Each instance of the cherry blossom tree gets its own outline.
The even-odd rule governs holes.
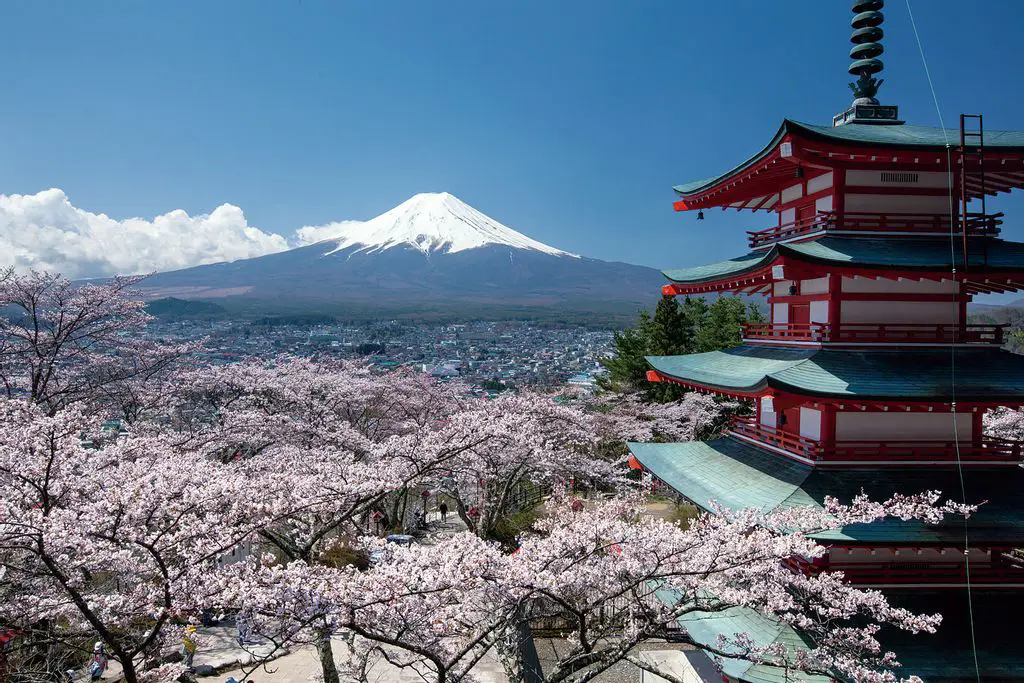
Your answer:
[[[741,405],[737,402],[717,400],[710,395],[692,391],[683,395],[679,400],[665,403],[652,403],[644,400],[641,394],[604,393],[585,403],[586,409],[593,413],[601,435],[605,440],[624,441],[689,441],[707,437],[722,427],[728,415],[737,411]]]
[[[352,633],[343,673],[360,680],[373,663],[384,658],[393,665],[415,669],[426,681],[473,681],[472,667],[490,652],[502,662],[511,681],[587,682],[622,659],[678,683],[676,678],[635,654],[641,642],[661,635],[692,612],[713,613],[741,606],[798,629],[810,638],[813,646],[795,651],[755,644],[744,633],[726,634],[720,642],[700,645],[720,656],[788,666],[791,670],[861,681],[895,681],[896,656],[882,650],[875,636],[882,623],[912,632],[933,632],[941,620],[938,615],[918,615],[889,605],[879,592],[850,587],[839,574],[808,576],[793,572],[783,561],[793,556],[816,557],[827,551],[808,537],[812,532],[853,523],[868,523],[889,516],[938,522],[945,514],[971,511],[957,504],[938,504],[939,494],[927,492],[874,504],[861,497],[844,506],[830,499],[823,511],[800,508],[771,513],[718,511],[718,515],[705,515],[687,529],[642,514],[642,499],[630,496],[579,505],[579,499],[559,494],[550,502],[551,512],[535,534],[525,534],[516,553],[506,554],[474,534],[464,533],[428,546],[380,547],[379,561],[368,571],[293,563],[283,567],[257,562],[232,566],[228,585],[247,601],[249,611],[280,643],[290,640],[312,620]],[[541,673],[523,655],[531,621],[557,619],[566,633],[567,648]]]
[[[365,531],[363,523],[369,510],[390,503],[392,520],[401,516],[396,507],[409,493],[439,481],[457,481],[460,475],[474,482],[499,472],[507,477],[491,487],[498,500],[492,505],[480,505],[484,516],[471,519],[483,528],[511,505],[511,486],[530,477],[569,476],[589,465],[584,453],[577,448],[587,440],[586,421],[577,412],[559,407],[548,398],[529,395],[492,401],[473,399],[458,385],[441,385],[420,376],[401,373],[373,374],[366,367],[350,363],[318,364],[290,357],[244,363],[218,370],[188,373],[186,406],[201,418],[201,428],[185,430],[189,443],[198,444],[210,454],[242,448],[246,454],[238,464],[251,480],[265,483],[282,497],[277,507],[293,511],[258,532],[265,548],[274,550],[289,568],[277,573],[286,584],[294,567],[315,567],[336,562],[339,555],[352,558],[351,540]],[[337,680],[330,636],[336,630],[330,618],[304,618],[291,639],[315,643],[320,653],[326,682]],[[244,609],[244,601],[223,604]]]
[[[49,415],[36,403],[0,399],[0,570],[0,623],[30,630],[42,623],[59,625],[57,636],[65,646],[78,647],[94,638],[104,643],[130,683],[140,680],[144,663],[174,639],[174,623],[202,607],[192,599],[216,569],[221,556],[244,541],[279,512],[273,507],[283,497],[262,495],[237,467],[226,467],[193,452],[177,449],[158,437],[126,435],[98,449],[85,447],[82,438],[96,428],[95,420],[77,406],[68,406]]]
[[[620,480],[621,470],[617,463],[595,457],[596,434],[594,424],[588,416],[575,407],[560,405],[553,396],[527,391],[504,394],[493,400],[483,401],[479,413],[493,437],[474,448],[465,450],[448,465],[449,474],[438,481],[438,490],[450,496],[455,502],[455,510],[469,528],[483,538],[490,537],[499,522],[519,509],[524,490],[550,487],[571,481],[577,484],[593,485],[599,482],[610,485]]]
[[[1000,407],[986,412],[983,417],[983,424],[984,432],[990,436],[1017,441],[1024,441],[1024,411]]]
[[[42,406],[51,414],[70,403],[87,399],[94,400],[119,398],[115,410],[129,406],[128,383],[154,377],[191,348],[160,345],[140,336],[151,317],[144,310],[144,302],[133,294],[132,288],[141,278],[116,278],[104,284],[74,284],[57,274],[34,272],[24,275],[8,269],[0,272],[0,391],[9,398],[25,398]]]

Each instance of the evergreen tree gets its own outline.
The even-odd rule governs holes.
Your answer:
[[[720,296],[707,309],[707,315],[703,317],[696,331],[696,352],[700,353],[724,349],[740,345],[742,337],[742,326],[747,320],[748,309],[740,298],[733,296]]]
[[[609,372],[608,376],[599,380],[599,387],[613,391],[641,391],[649,401],[665,402],[679,399],[686,391],[682,386],[668,383],[652,383],[647,381],[646,372],[651,368],[644,357],[689,354],[730,348],[739,344],[742,336],[741,327],[744,322],[761,322],[765,319],[755,304],[745,305],[740,297],[728,296],[719,298],[710,305],[702,298],[685,298],[681,306],[676,297],[664,297],[659,301],[653,317],[646,311],[642,311],[635,327],[615,334],[613,339],[614,357],[601,359],[601,363]]]
[[[653,319],[649,320],[646,324],[646,345],[647,355],[679,355],[689,353],[693,347],[694,320],[686,315],[680,307],[675,296],[663,296],[657,305]]]
[[[597,379],[599,386],[607,390],[623,392],[645,389],[646,371],[650,368],[645,359],[647,352],[647,343],[646,334],[651,320],[648,311],[641,311],[636,328],[628,328],[613,335],[614,356],[601,358],[600,362],[608,371],[608,376]]]

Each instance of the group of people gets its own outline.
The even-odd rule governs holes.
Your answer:
[[[387,513],[381,510],[374,510],[369,517],[370,522],[374,525],[374,532],[379,534],[388,532],[391,528],[391,523]],[[416,529],[427,529],[426,508],[426,495],[423,507],[417,507],[413,514],[413,527]],[[448,505],[442,500],[437,507],[440,517],[441,524],[446,523],[449,511]]]

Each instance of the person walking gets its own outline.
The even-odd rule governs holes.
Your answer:
[[[93,648],[93,655],[89,665],[90,681],[99,681],[102,677],[108,665],[108,658],[105,652],[104,645],[100,642],[96,642]]]
[[[196,635],[196,627],[191,625],[185,628],[185,632],[182,638],[182,652],[184,665],[189,669],[193,669],[193,661],[197,648]]]
[[[447,516],[448,512],[448,508],[445,502],[443,500],[439,505],[439,510],[441,521],[442,523],[446,523]]]

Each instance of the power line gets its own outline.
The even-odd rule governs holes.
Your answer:
[[[953,205],[953,172],[951,148],[938,99],[912,9],[910,0],[906,0],[906,6],[939,121],[945,144],[947,160],[947,185],[949,201],[950,237],[950,250],[953,281],[953,302],[954,320],[959,309],[958,296],[964,294],[956,288],[957,272],[955,261],[955,215]],[[981,683],[981,675],[976,642],[971,579],[969,532],[969,522],[965,516],[964,523],[964,552],[969,626],[976,681]],[[959,441],[956,394],[956,335],[950,344],[951,358],[950,365],[952,422],[957,465],[963,503],[967,506],[967,497]],[[963,268],[966,272],[967,264],[967,255],[965,250]],[[967,223],[963,220],[962,227],[966,237]],[[959,320],[961,326],[966,325],[966,320]]]

